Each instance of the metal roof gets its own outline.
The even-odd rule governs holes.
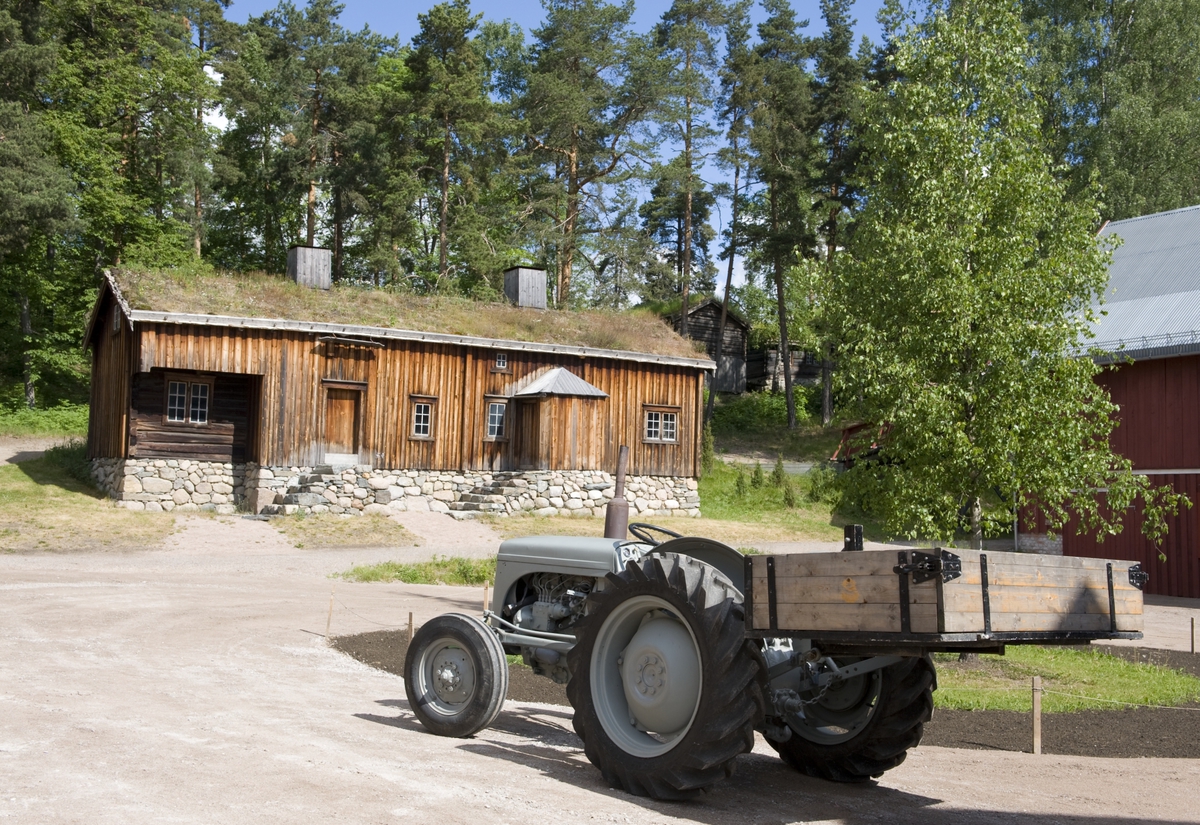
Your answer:
[[[1102,237],[1116,235],[1124,242],[1113,254],[1102,312],[1092,329],[1096,337],[1091,346],[1112,353],[1110,360],[1126,357],[1148,359],[1200,353],[1200,205],[1111,223],[1100,232]]]
[[[514,397],[524,397],[545,395],[607,398],[608,394],[594,386],[565,368],[559,367],[550,369],[534,379],[527,385],[514,393]]]

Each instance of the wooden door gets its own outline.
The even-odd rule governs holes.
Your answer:
[[[523,400],[515,403],[514,449],[513,453],[518,470],[547,469],[547,456],[542,455],[540,440],[540,421],[543,402],[532,400]]]
[[[357,455],[359,447],[358,430],[359,408],[361,392],[356,390],[329,388],[327,392],[325,423],[325,453],[330,454],[352,454]]]

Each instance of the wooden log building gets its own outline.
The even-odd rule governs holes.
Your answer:
[[[706,353],[711,360],[717,361],[718,350],[723,355],[713,379],[713,388],[719,392],[742,393],[747,390],[747,350],[750,325],[732,307],[727,310],[724,334],[719,343],[721,301],[709,297],[690,307],[688,313],[688,337],[702,344]],[[676,331],[680,329],[681,309],[668,317]]]
[[[86,342],[93,352],[88,448],[90,458],[202,460],[287,468],[339,464],[454,471],[608,470],[615,468],[620,445],[630,445],[630,474],[687,478],[699,474],[703,382],[714,363],[704,358],[568,344],[496,339],[337,322],[337,302],[326,292],[327,321],[275,318],[269,304],[253,317],[132,305],[123,291],[121,272],[107,274],[87,329]],[[354,297],[343,288],[340,299],[370,299],[366,289]],[[675,335],[675,352],[691,349]],[[554,320],[550,310],[529,321]]]

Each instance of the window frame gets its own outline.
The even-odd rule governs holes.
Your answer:
[[[211,376],[207,376],[170,373],[165,376],[164,386],[162,422],[165,426],[176,427],[207,427],[212,423],[215,394],[215,379]],[[171,386],[180,383],[185,385],[183,400],[184,420],[174,420],[170,418],[171,410]],[[192,418],[193,411],[194,387],[201,386],[206,387],[205,421],[197,421]]]
[[[513,370],[512,367],[512,361],[508,352],[500,351],[494,351],[491,367],[491,372],[496,373],[511,374]],[[503,358],[504,364],[500,363]]]
[[[437,396],[414,394],[409,396],[408,439],[415,441],[434,441],[436,437],[436,422]],[[428,434],[420,434],[416,432],[417,422],[417,410],[419,405],[429,405],[427,425]]]
[[[679,424],[681,411],[681,407],[677,406],[650,404],[645,404],[643,408],[641,435],[642,442],[646,444],[659,445],[678,445],[680,441],[680,428]],[[651,437],[649,433],[650,415],[658,415],[657,436]],[[673,437],[669,439],[663,437],[666,421],[665,416],[672,416],[672,428]]]
[[[510,428],[508,423],[509,401],[508,397],[485,396],[483,440],[487,442],[506,442],[510,439],[509,432]],[[502,408],[502,413],[500,433],[496,435],[491,434],[491,415],[493,406],[498,406]]]

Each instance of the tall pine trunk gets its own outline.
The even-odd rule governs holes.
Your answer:
[[[450,164],[452,141],[451,129],[448,116],[443,117],[444,132],[442,166],[440,181],[439,232],[439,283],[448,276],[448,254],[447,249]]]
[[[577,144],[573,141],[568,157],[566,213],[563,231],[563,242],[560,255],[557,296],[559,307],[568,305],[573,269],[572,265],[575,245],[575,233],[579,215],[579,177]]]
[[[776,289],[780,335],[780,361],[783,367],[786,406],[789,431],[797,427],[794,393],[791,372],[790,353],[787,324],[786,296],[783,261],[777,248],[772,253]],[[771,226],[773,238],[777,238],[779,230],[777,196],[777,183],[772,183],[770,192]]]
[[[692,266],[693,224],[693,178],[691,97],[685,98],[685,122],[684,145],[685,169],[685,194],[682,261],[681,310],[679,332],[682,337],[687,338],[689,331],[689,297]],[[691,53],[685,57],[685,71],[691,73]]]
[[[704,419],[706,423],[711,421],[715,404],[716,388],[716,381],[720,374],[725,359],[724,342],[737,241],[738,196],[740,177],[740,164],[735,163],[731,205],[730,244],[726,279],[718,327],[716,358],[717,367],[706,404]],[[738,145],[735,137],[732,145],[734,157],[737,157]]]
[[[36,409],[36,393],[33,372],[33,362],[31,350],[33,331],[29,298],[22,293],[17,293],[17,298],[19,306],[19,321],[22,338],[22,366],[26,406],[31,410]]]
[[[309,143],[308,176],[309,182],[307,200],[306,246],[313,246],[315,241],[317,192],[316,170],[318,159],[318,148],[317,137],[320,121],[320,90],[321,73],[318,69],[315,73],[314,92],[312,100],[311,134]]]

